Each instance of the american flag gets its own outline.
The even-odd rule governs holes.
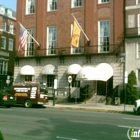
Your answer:
[[[27,30],[22,27],[22,25],[20,25],[20,43],[19,41],[20,45],[20,48],[24,48],[27,43],[28,35],[28,34]]]

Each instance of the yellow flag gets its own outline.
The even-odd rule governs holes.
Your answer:
[[[79,46],[79,42],[81,30],[75,21],[74,20],[74,25],[72,37],[71,44],[71,46],[76,47],[78,48]]]

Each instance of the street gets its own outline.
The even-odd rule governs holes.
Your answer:
[[[131,127],[140,128],[140,116],[132,114],[107,113],[105,112],[95,112],[75,110],[64,110],[56,109],[36,108],[32,108],[28,109],[23,107],[14,107],[10,108],[0,107],[0,130],[4,136],[5,140],[114,140],[128,140],[127,133],[128,129]]]

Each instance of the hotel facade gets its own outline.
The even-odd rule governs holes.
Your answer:
[[[124,58],[123,27],[124,9],[122,0],[66,0],[68,1],[62,0],[17,0],[17,21],[16,32],[17,36],[16,43],[16,48],[14,72],[14,84],[19,83],[23,84],[26,82],[35,82],[46,83],[49,93],[47,94],[51,97],[53,92],[54,84],[54,80],[57,74],[57,89],[54,94],[59,98],[63,96],[65,98],[69,97],[75,99],[82,97],[80,89],[87,87],[86,96],[90,96],[94,102],[96,96],[97,102],[103,102],[105,98],[113,93],[113,89],[117,87],[117,96],[121,96],[121,90],[123,89],[124,71]],[[78,48],[71,46],[71,39],[74,19],[72,13],[87,36],[87,37],[81,32],[79,44]],[[18,51],[19,47],[19,34],[20,30],[19,25],[19,21],[39,43],[39,46],[29,35],[27,44],[23,51]],[[72,76],[71,82],[70,84],[67,77]]]

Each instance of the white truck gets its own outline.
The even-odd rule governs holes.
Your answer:
[[[134,112],[140,114],[140,99],[139,99],[135,101],[135,104],[133,110]]]

